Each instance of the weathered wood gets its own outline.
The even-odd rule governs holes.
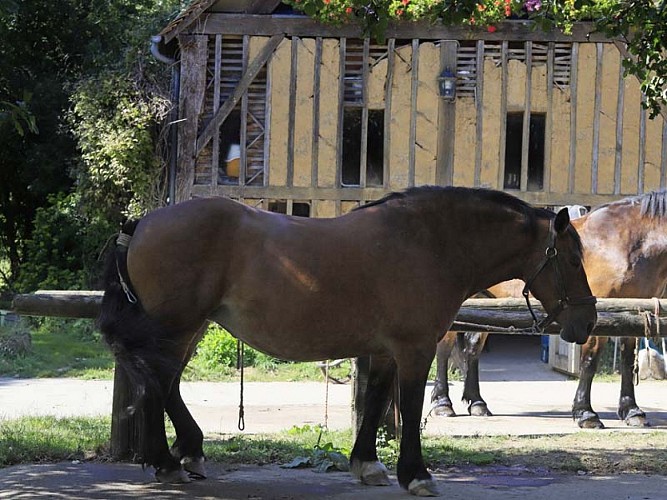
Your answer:
[[[43,316],[77,318],[96,318],[99,312],[103,295],[103,291],[39,291],[33,294],[23,294],[14,296],[12,304],[12,310],[19,314],[29,316]]]
[[[385,33],[387,38],[406,39],[417,38],[439,40],[469,40],[473,39],[527,41],[559,41],[563,42],[578,41],[584,42],[609,41],[600,31],[596,30],[593,23],[577,23],[573,25],[571,34],[565,34],[559,30],[543,31],[535,28],[535,22],[519,20],[515,21],[511,20],[496,24],[496,30],[492,33],[484,29],[472,29],[465,25],[450,26],[424,21],[390,23]],[[233,35],[266,35],[284,34],[288,36],[309,36],[363,38],[364,34],[361,26],[357,24],[325,25],[307,17],[291,16],[246,15],[218,13],[208,13],[201,16],[187,31],[204,34],[223,33]]]
[[[518,298],[506,298],[504,299],[467,299],[461,308],[452,327],[453,330],[470,331],[487,331],[504,333],[525,334],[521,331],[501,331],[497,328],[514,328],[518,330],[532,327],[532,318],[527,311],[525,300]],[[16,295],[12,304],[13,311],[22,315],[82,318],[93,318],[97,317],[101,303],[103,292],[97,291],[40,291],[34,294]],[[597,304],[598,314],[598,322],[594,334],[604,336],[645,336],[645,315],[639,311],[654,312],[657,304],[660,311],[667,311],[667,299],[629,299],[599,299]],[[667,337],[667,312],[663,318],[658,318],[658,330]],[[539,316],[545,314],[539,302],[533,299],[532,305]],[[557,334],[560,328],[554,324],[549,327],[546,333]],[[654,320],[652,318],[652,335],[657,333]]]

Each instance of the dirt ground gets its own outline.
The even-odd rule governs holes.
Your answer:
[[[409,498],[396,483],[388,487],[362,486],[347,473],[318,474],[309,469],[283,469],[276,465],[258,466],[236,466],[208,463],[209,479],[172,487],[155,483],[150,470],[143,471],[139,465],[66,462],[61,464],[25,465],[0,469],[0,499],[69,498],[73,499],[140,498],[300,499],[305,498],[343,499],[361,498],[376,499]],[[568,434],[578,431],[569,413],[577,382],[555,372],[539,361],[539,346],[531,343],[522,350],[508,344],[495,346],[481,361],[482,393],[494,413],[494,417],[480,418],[468,417],[463,403],[455,405],[460,417],[451,419],[428,417],[424,431],[428,435],[515,435]],[[642,474],[595,476],[584,474],[556,474],[528,465],[509,467],[457,467],[433,471],[443,497],[450,499],[574,498],[635,499],[667,499],[667,477]],[[245,417],[247,433],[273,432],[295,426],[324,424],[334,429],[350,427],[350,387],[310,383],[252,383],[245,386]],[[0,418],[12,418],[22,415],[97,415],[110,413],[112,384],[106,381],[0,379]],[[189,383],[183,386],[183,397],[207,436],[237,433],[239,384]],[[630,430],[615,417],[619,383],[595,383],[593,389],[593,405],[609,429],[602,432],[637,432],[640,443],[642,430]],[[652,430],[667,430],[667,414],[664,396],[667,382],[641,382],[636,389],[638,402],[651,416]],[[455,382],[451,385],[452,401],[459,402],[463,384]],[[424,405],[425,415],[428,411],[428,388]]]

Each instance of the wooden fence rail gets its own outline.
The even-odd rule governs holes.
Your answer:
[[[602,336],[645,336],[648,328],[652,336],[667,335],[667,299],[606,299],[597,299],[598,322],[594,334]],[[451,330],[466,331],[487,331],[493,333],[516,334],[527,334],[523,329],[531,328],[532,318],[528,313],[524,299],[512,298],[493,299],[482,298],[466,300],[460,310]],[[33,294],[15,295],[12,305],[12,310],[18,314],[30,316],[49,316],[79,318],[93,318],[97,317],[101,303],[103,291],[39,291]],[[554,324],[548,327],[544,333],[555,334],[559,333],[559,326]],[[543,315],[544,311],[538,301],[532,299],[532,304],[537,313]]]

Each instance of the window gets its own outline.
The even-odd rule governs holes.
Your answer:
[[[290,215],[302,217],[310,217],[310,204],[306,202],[297,202],[295,200],[292,204],[292,209]],[[269,202],[268,209],[271,212],[279,213],[284,214],[288,214],[288,202],[285,200],[273,200]]]
[[[513,112],[507,114],[504,183],[504,189],[521,189],[522,172],[523,130],[524,112]],[[535,113],[530,115],[527,170],[525,189],[529,191],[543,190],[544,172],[545,116],[545,114]]]
[[[362,119],[363,115],[362,108],[354,107],[346,107],[344,111],[343,124],[342,175],[341,183],[345,186],[362,186],[361,174],[362,164],[362,146],[363,134]],[[365,186],[383,186],[384,179],[384,110],[368,110],[368,123],[366,145],[365,172]]]

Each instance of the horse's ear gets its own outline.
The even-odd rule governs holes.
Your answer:
[[[569,213],[567,208],[562,208],[557,214],[554,223],[554,227],[555,231],[559,234],[566,230],[567,226],[569,225],[570,221]]]

